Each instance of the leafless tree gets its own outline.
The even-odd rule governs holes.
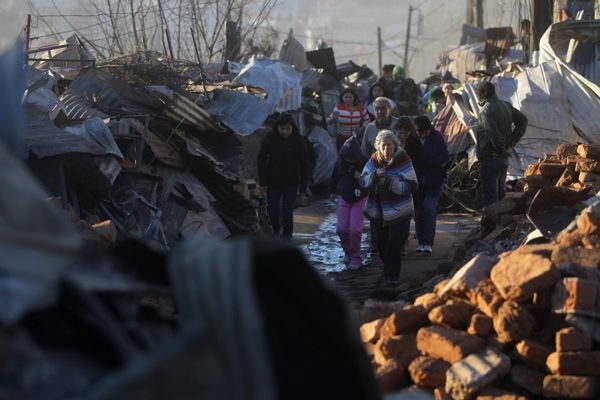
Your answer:
[[[104,49],[108,57],[113,57],[134,52],[152,50],[170,53],[168,49],[172,45],[174,56],[178,58],[194,59],[194,47],[191,37],[191,29],[195,32],[203,62],[214,62],[224,58],[225,38],[227,22],[233,22],[237,28],[239,45],[256,46],[260,43],[266,44],[265,38],[257,38],[257,29],[266,22],[279,0],[79,0],[82,8],[90,11],[97,19],[98,31],[95,35],[87,38],[99,48]],[[62,18],[74,33],[79,33],[80,28],[66,17]],[[64,15],[57,1],[51,0],[57,12]],[[47,20],[42,20],[52,32],[56,32]],[[38,13],[34,13],[34,17],[44,18]],[[30,2],[30,10],[34,9]]]

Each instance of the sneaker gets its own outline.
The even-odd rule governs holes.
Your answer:
[[[416,249],[416,252],[419,253],[423,253],[425,251],[424,248],[426,246],[422,245],[418,245]]]
[[[423,253],[430,254],[432,253],[432,246],[428,245],[423,245],[422,250]]]

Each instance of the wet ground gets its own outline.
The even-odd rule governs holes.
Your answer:
[[[425,282],[440,275],[438,265],[447,263],[447,257],[453,245],[463,240],[467,233],[479,224],[475,216],[463,214],[444,214],[438,216],[436,238],[432,255],[416,253],[417,242],[413,237],[414,227],[412,227],[407,256],[402,258],[401,282],[397,290],[385,291],[378,289],[377,282],[382,274],[382,263],[378,256],[371,249],[367,222],[365,226],[361,249],[365,266],[357,270],[349,270],[342,262],[343,254],[335,228],[336,219],[335,204],[328,200],[321,200],[312,203],[310,206],[296,209],[294,220],[294,242],[300,246],[311,263],[335,286],[350,300],[363,301],[370,297],[395,300],[401,292],[417,291]]]

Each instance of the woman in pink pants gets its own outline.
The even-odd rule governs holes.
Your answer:
[[[364,221],[363,210],[366,200],[367,192],[360,189],[358,179],[364,166],[367,161],[361,151],[359,142],[356,136],[351,136],[342,146],[339,153],[339,157],[333,172],[331,188],[331,196],[333,201],[338,196],[337,221],[336,229],[339,236],[344,253],[344,263],[351,269],[359,269],[362,265],[362,258],[360,252],[360,248]]]

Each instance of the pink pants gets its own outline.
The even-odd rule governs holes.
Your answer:
[[[360,251],[362,233],[364,221],[363,211],[366,201],[366,197],[359,200],[352,204],[348,203],[340,196],[338,201],[337,216],[337,224],[336,231],[340,238],[342,247],[346,256],[350,257],[350,263],[353,265],[358,265],[362,263]]]

